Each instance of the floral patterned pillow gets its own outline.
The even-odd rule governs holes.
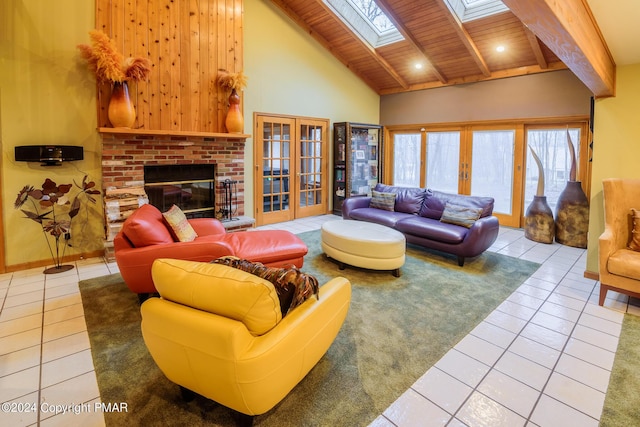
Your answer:
[[[180,242],[189,242],[195,240],[198,236],[181,209],[174,204],[168,211],[163,213],[164,220],[169,224],[171,230],[175,236],[176,240]]]

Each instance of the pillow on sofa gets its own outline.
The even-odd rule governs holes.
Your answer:
[[[267,267],[260,263],[255,263],[232,256],[225,256],[212,261],[212,263],[221,264],[247,272],[266,280],[273,284],[279,299],[281,311],[283,317],[296,307],[301,304],[314,294],[318,297],[319,289],[319,284],[315,277],[302,272],[294,266],[287,268],[283,268]]]
[[[195,240],[198,236],[186,217],[183,211],[179,207],[174,204],[168,211],[162,214],[174,235],[176,240],[180,242],[189,242]]]
[[[482,208],[473,208],[446,203],[442,216],[440,220],[441,222],[458,225],[468,228],[470,228],[480,216],[482,212]]]
[[[394,209],[396,194],[394,193],[389,193],[379,192],[374,190],[372,192],[372,196],[369,207],[389,211],[394,211]]]
[[[634,251],[640,251],[640,210],[631,209],[632,219],[632,228],[631,239],[628,245],[628,248]]]
[[[391,186],[379,183],[374,188],[375,191],[386,193],[396,193],[394,211],[412,214],[418,214],[423,204],[424,200],[427,195],[427,190],[423,188],[405,187]]]

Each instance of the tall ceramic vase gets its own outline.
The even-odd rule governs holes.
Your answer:
[[[226,118],[225,123],[228,133],[243,133],[244,129],[244,120],[242,114],[240,110],[240,97],[235,89],[233,89],[229,97],[229,109]]]
[[[530,240],[548,244],[553,243],[555,230],[555,223],[552,211],[548,204],[545,196],[534,196],[534,198],[527,210],[525,216],[525,237]]]
[[[533,148],[529,146],[533,157],[538,167],[538,183],[536,195],[526,211],[525,216],[525,236],[527,239],[542,243],[553,244],[555,229],[555,223],[552,211],[547,202],[546,196],[544,196],[544,187],[545,183],[543,166],[539,158]]]
[[[580,181],[568,181],[567,185],[559,197],[557,202],[555,223],[556,229],[556,241],[564,245],[581,248],[587,248],[588,223],[589,217],[589,203],[587,197],[582,189]]]
[[[113,84],[111,96],[108,108],[108,117],[113,127],[122,127],[129,128],[135,123],[136,113],[133,104],[129,95],[129,91],[127,82],[114,82]]]
[[[556,232],[556,242],[569,246],[581,248],[587,248],[587,241],[589,214],[589,202],[582,188],[580,181],[576,181],[576,159],[575,150],[568,129],[566,135],[571,161],[571,166],[569,180],[565,188],[560,195],[557,201],[555,222]]]

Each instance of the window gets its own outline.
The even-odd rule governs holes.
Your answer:
[[[322,0],[328,5],[335,15],[339,17],[357,35],[363,40],[375,48],[393,43],[404,39],[404,38],[390,20],[373,0]]]
[[[449,3],[450,8],[458,17],[462,22],[466,22],[482,18],[507,11],[508,9],[501,0],[445,0]]]
[[[545,195],[550,206],[554,211],[559,194],[563,191],[570,176],[571,160],[566,136],[568,128],[575,149],[577,170],[576,180],[582,182],[585,193],[589,195],[590,172],[587,120],[566,122],[559,118],[552,121],[529,123],[523,121],[479,122],[464,124],[434,124],[399,128],[387,127],[393,158],[391,173],[392,184],[397,186],[424,187],[443,192],[494,197],[494,213],[505,226],[520,227],[526,211],[536,193],[538,178],[538,169],[527,145],[532,146],[544,165],[545,183]]]
[[[567,127],[551,127],[544,129],[528,129],[526,134],[527,145],[535,151],[543,166],[545,185],[544,194],[547,198],[547,203],[554,212],[558,197],[565,187],[570,174],[571,160],[569,148],[566,135]],[[528,147],[527,150],[525,189],[525,196],[524,207],[528,207],[536,193],[539,174],[537,165]],[[580,161],[580,141],[581,129],[577,127],[570,127],[569,132],[576,155],[576,164],[580,165],[585,163]]]
[[[421,147],[421,133],[412,133],[410,134],[395,134],[393,139],[394,161],[396,165],[402,165],[402,167],[394,167],[394,175],[393,184],[398,186],[409,187],[420,187],[420,169]]]

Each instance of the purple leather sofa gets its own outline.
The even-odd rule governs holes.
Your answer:
[[[498,236],[499,224],[497,217],[493,216],[494,198],[452,194],[436,191],[430,189],[399,187],[378,184],[374,190],[381,192],[391,192],[396,193],[394,212],[370,207],[371,197],[353,197],[345,200],[342,207],[343,218],[376,223],[396,229],[405,235],[407,242],[440,251],[452,254],[457,256],[459,266],[463,266],[465,258],[478,256],[491,246]],[[470,228],[440,221],[447,202],[454,205],[482,209],[480,216]]]

